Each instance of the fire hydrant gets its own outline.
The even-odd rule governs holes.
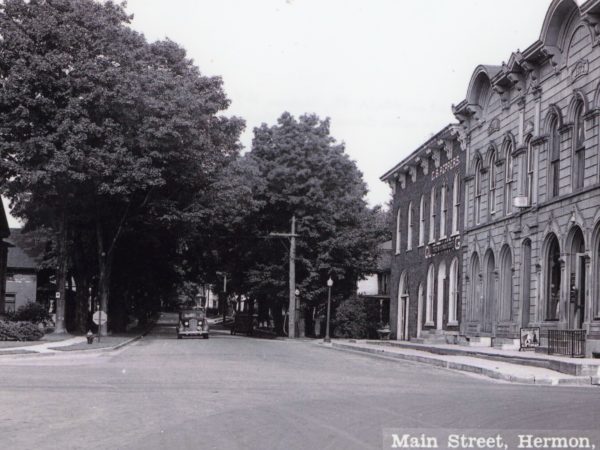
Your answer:
[[[94,339],[94,334],[90,331],[92,330],[88,330],[87,335],[86,333],[87,342],[88,344],[92,344]]]

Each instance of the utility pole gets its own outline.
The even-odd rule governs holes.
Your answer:
[[[289,299],[288,312],[289,316],[288,325],[288,337],[292,338],[296,338],[296,298],[295,275],[296,241],[297,234],[296,233],[296,221],[295,216],[293,214],[291,224],[291,233],[270,233],[269,236],[274,237],[284,237],[290,239],[289,260]]]

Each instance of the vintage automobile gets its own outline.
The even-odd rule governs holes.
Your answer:
[[[179,317],[178,324],[176,328],[177,332],[177,338],[181,339],[185,336],[201,336],[205,339],[209,339],[209,328],[204,308],[194,308],[192,309],[182,309],[179,313]]]

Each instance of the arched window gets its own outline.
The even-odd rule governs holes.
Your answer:
[[[558,129],[558,121],[556,117],[553,117],[550,127],[549,140],[549,154],[550,158],[549,163],[549,169],[548,194],[549,198],[553,198],[559,195],[560,165],[560,135]]]
[[[455,257],[452,261],[450,268],[449,279],[449,295],[448,318],[448,325],[458,325],[458,294],[459,296],[458,287],[459,283],[458,282],[458,264],[459,266],[458,258]]]
[[[459,205],[460,199],[460,180],[458,172],[454,177],[453,190],[453,201],[452,224],[452,233],[453,235],[458,233],[459,213],[460,203]]]
[[[413,232],[413,206],[411,201],[409,204],[407,216],[407,250],[411,250],[412,248]]]
[[[526,159],[526,170],[527,174],[525,182],[525,195],[528,201],[528,205],[533,205],[535,202],[535,191],[536,191],[534,182],[535,178],[535,150],[530,137],[526,143],[527,150]]]
[[[426,321],[425,325],[430,326],[434,325],[434,315],[433,313],[434,295],[435,271],[433,263],[428,268],[427,278],[426,297]]]
[[[512,282],[512,257],[510,248],[506,245],[502,248],[501,256],[500,279],[500,295],[499,318],[502,321],[508,321],[512,319],[512,299],[513,295]]]
[[[490,214],[494,213],[496,209],[496,188],[497,184],[496,175],[496,166],[495,168],[496,160],[496,152],[492,148],[489,160],[489,210]]]
[[[475,221],[476,225],[480,224],[481,216],[481,169],[482,169],[480,160],[478,160],[475,167]]]
[[[442,260],[438,267],[437,282],[437,296],[436,319],[436,329],[441,330],[443,329],[443,321],[444,303],[446,295],[446,281],[447,277],[446,268],[446,263]]]
[[[506,146],[505,157],[505,183],[504,206],[504,211],[506,216],[512,213],[513,191],[512,187],[513,179],[513,165],[514,163],[512,153],[513,149],[512,147],[512,143],[509,141]]]
[[[573,132],[574,136],[573,143],[573,168],[572,175],[573,177],[572,186],[574,190],[583,188],[584,182],[585,152],[585,130],[583,114],[583,104],[581,103],[576,106],[574,120],[574,128]]]
[[[446,204],[447,190],[447,186],[443,185],[441,188],[440,199],[440,228],[439,233],[440,239],[446,238],[446,227],[447,209]]]
[[[396,228],[396,243],[395,250],[396,254],[400,254],[401,244],[401,210],[399,206],[397,213]]]
[[[559,320],[561,278],[561,272],[560,249],[558,239],[553,233],[547,241],[547,248],[545,257],[546,293],[546,320]]]
[[[417,332],[416,337],[419,338],[421,334],[423,322],[423,318],[424,296],[424,292],[423,285],[421,282],[418,287],[418,300],[417,323]]]
[[[420,199],[419,216],[419,246],[421,246],[425,244],[425,202],[423,194]]]
[[[479,310],[481,301],[481,280],[480,273],[481,273],[479,257],[476,253],[474,253],[471,260],[470,283],[468,294],[469,295],[467,307],[467,318],[472,321],[480,319],[480,314]]]
[[[429,228],[429,240],[432,244],[435,240],[435,204],[436,196],[435,187],[433,187],[431,191],[430,207]]]

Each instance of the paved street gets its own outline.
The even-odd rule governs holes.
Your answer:
[[[253,339],[214,332],[209,339],[176,340],[172,315],[167,315],[148,337],[114,353],[73,354],[0,359],[0,448],[23,449],[43,448],[186,449],[330,449],[382,448],[382,428],[472,428],[498,430],[566,429],[593,430],[600,424],[600,388],[549,387],[512,385],[408,362],[395,362],[321,348],[313,343]]]

